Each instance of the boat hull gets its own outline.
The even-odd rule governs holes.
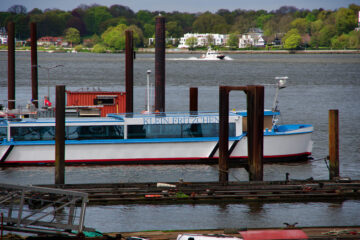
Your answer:
[[[66,141],[65,154],[66,164],[150,164],[161,163],[165,164],[188,163],[217,163],[218,159],[218,138],[194,138],[190,139],[137,139],[94,141]],[[279,134],[268,134],[264,133],[264,161],[269,162],[306,160],[311,153],[312,149],[312,144],[311,137],[312,129],[303,129],[302,132]],[[18,164],[25,165],[48,164],[54,164],[55,158],[55,145],[54,141],[39,141],[35,143],[33,142],[2,143],[0,146],[0,165],[14,165]],[[235,144],[230,156],[231,161],[235,163],[242,163],[246,162],[247,156],[247,136],[240,138],[232,138],[229,142],[229,148]]]

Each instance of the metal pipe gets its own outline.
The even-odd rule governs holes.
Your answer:
[[[9,22],[8,25],[8,76],[8,109],[11,110],[15,108],[15,25],[13,22]]]
[[[189,106],[190,114],[195,115],[197,115],[198,109],[198,88],[194,87],[191,87],[190,90],[190,99]]]
[[[150,112],[150,78],[151,70],[149,70],[151,69],[147,70],[147,109],[146,109],[149,114]]]
[[[165,18],[159,15],[156,19],[155,45],[155,111],[160,112],[165,112]]]
[[[133,44],[133,31],[131,30],[126,30],[125,33],[126,38],[125,57],[126,61],[125,62],[125,66],[126,96],[126,113],[130,114],[130,116],[133,112],[133,61],[134,57]]]
[[[55,116],[56,120],[55,133],[56,134],[55,139],[55,184],[65,184],[65,85],[56,85],[56,111]]]
[[[32,101],[36,108],[40,107],[39,106],[38,89],[38,71],[37,64],[38,66],[37,51],[37,26],[35,22],[30,23],[31,47],[31,62],[32,90]]]
[[[332,109],[334,110],[329,110],[329,176],[330,180],[334,180],[334,178],[339,177],[339,122],[338,110],[336,109]]]

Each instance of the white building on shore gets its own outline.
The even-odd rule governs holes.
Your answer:
[[[218,46],[222,46],[226,44],[228,37],[228,35],[221,34],[205,33],[187,33],[180,39],[179,43],[178,48],[188,48],[190,47],[186,44],[186,40],[192,37],[198,38],[197,39],[197,44],[194,46],[196,47],[200,47],[209,45],[209,44]]]
[[[261,29],[257,28],[252,28],[254,29],[250,29],[248,33],[242,35],[239,40],[239,48],[256,47],[263,47],[265,46],[265,42],[262,36],[263,36],[263,32]]]

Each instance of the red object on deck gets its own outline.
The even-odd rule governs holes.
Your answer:
[[[272,240],[277,239],[275,240],[286,239],[308,239],[308,237],[305,232],[301,230],[294,229],[292,230],[257,230],[241,231],[239,232],[243,238],[245,240]]]
[[[97,91],[66,91],[67,95],[67,106],[77,107],[80,108],[87,107],[96,108],[100,109],[101,113],[101,117],[105,117],[107,114],[114,113],[125,113],[126,109],[126,92],[119,92]]]

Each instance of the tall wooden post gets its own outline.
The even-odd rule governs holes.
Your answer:
[[[197,115],[198,113],[198,88],[194,87],[191,87],[189,91],[190,95],[189,104],[189,110],[191,115]]]
[[[35,22],[32,22],[30,25],[31,45],[31,62],[32,90],[32,99],[35,106],[37,108],[39,107],[38,88],[38,68],[37,49],[37,26]]]
[[[125,56],[126,60],[125,65],[126,72],[125,70],[126,84],[126,113],[130,114],[130,116],[133,112],[133,61],[134,57],[133,44],[133,31],[131,30],[126,30],[125,32],[126,40]]]
[[[15,25],[13,22],[9,22],[8,25],[8,76],[8,109],[11,110],[15,108]]]
[[[220,86],[219,89],[219,164],[219,182],[224,185],[228,183],[228,172],[229,166],[228,162],[229,154],[228,150],[229,128],[229,90],[224,86]]]
[[[329,110],[329,166],[330,164],[329,175],[330,179],[332,180],[337,177],[339,177],[339,134],[338,115],[338,111],[337,109],[335,110]]]
[[[248,153],[249,175],[249,181],[263,181],[263,139],[264,117],[264,86],[248,86],[247,97],[247,124],[248,132],[247,130],[248,146]]]
[[[65,85],[56,85],[56,111],[55,116],[56,120],[55,139],[55,184],[65,184]]]
[[[166,45],[165,44],[165,18],[161,16],[156,17],[155,41],[155,111],[161,112],[165,112],[165,49]]]

